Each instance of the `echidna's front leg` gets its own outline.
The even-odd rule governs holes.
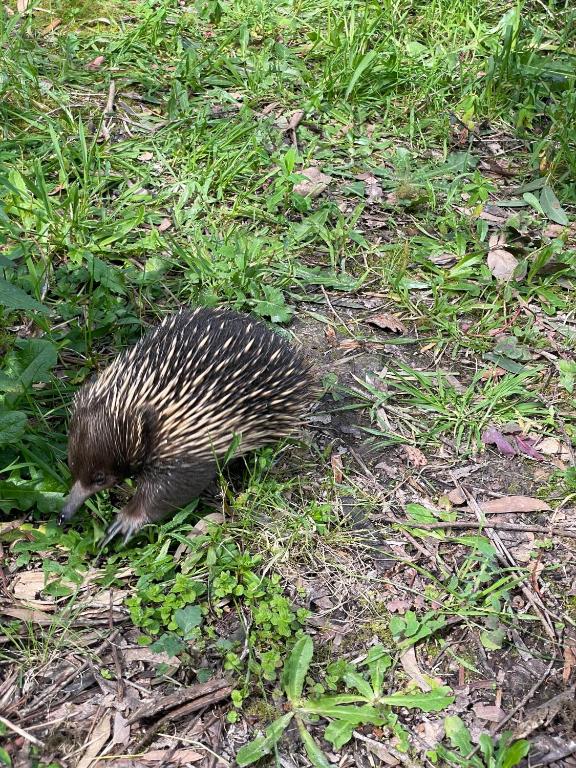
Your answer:
[[[174,466],[170,472],[160,472],[149,470],[147,474],[139,478],[137,492],[108,528],[101,546],[101,550],[119,534],[123,535],[123,544],[126,545],[146,524],[159,522],[168,515],[183,507],[199,495],[216,475],[217,468],[213,461],[196,462],[193,472],[189,465]]]
[[[119,512],[114,520],[107,529],[105,537],[100,545],[100,549],[103,549],[119,534],[123,536],[123,544],[125,545],[140,531],[142,527],[150,522],[147,514],[142,510],[131,510],[128,506]]]

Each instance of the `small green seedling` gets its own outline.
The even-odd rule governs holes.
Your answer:
[[[315,768],[326,768],[330,765],[327,758],[309,730],[309,725],[319,719],[330,721],[324,731],[324,738],[331,743],[334,749],[339,749],[351,739],[355,728],[361,725],[370,724],[378,726],[394,724],[395,719],[391,712],[392,707],[420,708],[424,711],[438,711],[449,705],[453,700],[450,689],[444,686],[437,686],[428,692],[384,694],[385,672],[393,662],[381,646],[372,649],[365,662],[366,674],[362,674],[353,669],[346,672],[344,680],[350,690],[355,692],[337,695],[306,698],[302,696],[305,681],[313,655],[313,642],[310,636],[304,635],[296,643],[284,666],[281,683],[286,699],[287,712],[275,720],[266,730],[266,734],[245,745],[239,751],[236,758],[239,767],[250,765],[273,751],[290,724],[295,721],[302,741],[309,759]]]
[[[528,753],[530,748],[529,742],[523,739],[514,741],[510,732],[504,732],[497,741],[485,733],[480,736],[477,750],[473,746],[469,731],[459,716],[448,716],[444,722],[446,735],[452,746],[452,750],[441,746],[427,755],[435,763],[439,758],[452,766],[462,766],[468,768],[515,768]]]

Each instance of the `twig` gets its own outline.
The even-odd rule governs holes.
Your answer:
[[[528,702],[532,699],[536,692],[546,680],[550,674],[556,661],[555,655],[551,660],[547,668],[542,675],[531,688],[522,699],[517,706],[512,709],[502,720],[495,724],[491,731],[494,734],[502,730],[507,723],[520,711],[525,707]]]
[[[231,763],[203,743],[186,737],[187,736],[177,736],[165,733],[162,733],[162,737],[170,739],[175,739],[184,744],[188,744],[207,751],[212,756],[229,768],[231,767]]]
[[[393,517],[384,516],[377,519],[390,523],[395,524],[428,530],[457,528],[466,529],[470,529],[487,528],[487,529],[542,533],[551,536],[564,536],[569,538],[576,539],[576,532],[566,530],[557,528],[549,528],[545,526],[517,524],[513,523],[485,521],[461,521],[426,523],[421,523],[411,520],[400,520]]]
[[[114,109],[114,103],[116,92],[116,88],[115,81],[111,80],[109,85],[109,89],[107,101],[104,112],[105,114],[109,114],[113,113]]]
[[[91,661],[86,661],[78,668],[64,674],[51,686],[42,694],[38,696],[33,705],[23,711],[20,719],[27,717],[36,712],[44,705],[45,701],[51,697],[55,692],[63,688],[76,677],[88,669],[91,665]],[[94,655],[98,656],[105,646],[114,640],[120,632],[120,629],[116,629],[110,636],[106,638],[99,648],[96,651]],[[16,703],[10,708],[12,709],[22,701]]]
[[[15,724],[0,715],[0,722],[10,730],[17,734],[23,738],[36,746],[43,748],[46,744]]]
[[[353,731],[354,738],[367,744],[371,744],[376,748],[383,749],[390,755],[398,760],[398,762],[402,763],[410,768],[416,768],[416,765],[409,756],[397,750],[389,744],[384,745],[381,741],[376,740],[366,736],[357,731]],[[426,757],[425,759],[427,765],[432,766],[432,764]]]
[[[199,713],[192,723],[189,729],[193,728],[196,723],[205,713],[208,707],[226,697],[230,695],[232,689],[229,687],[218,691],[212,695],[202,697],[170,712],[152,724],[134,748],[135,753],[139,752],[148,745],[162,728],[169,723],[186,715],[195,712]]]
[[[354,334],[350,330],[347,324],[339,314],[334,308],[328,295],[323,285],[320,286],[320,287],[323,294],[326,302],[329,308],[333,314],[341,324],[345,327],[347,332],[349,333],[352,338],[354,338]]]
[[[554,657],[543,674],[530,689],[517,706],[491,729],[491,735],[493,736],[505,726],[531,699],[535,694],[538,689],[548,677],[552,669],[556,659]],[[479,742],[474,749],[466,756],[466,760],[470,762],[474,756],[479,750],[481,746]]]

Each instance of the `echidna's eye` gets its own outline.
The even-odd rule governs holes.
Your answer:
[[[103,472],[99,472],[94,475],[92,479],[92,483],[95,485],[105,485],[106,483],[106,476]]]

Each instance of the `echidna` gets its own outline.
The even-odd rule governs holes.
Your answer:
[[[165,318],[161,324],[79,390],[74,400],[69,435],[68,460],[73,482],[59,521],[70,520],[87,498],[98,491],[109,488],[125,478],[136,477],[136,493],[108,528],[102,548],[120,532],[126,544],[145,523],[156,522],[197,497],[217,474],[219,462],[237,442],[236,456],[274,442],[294,431],[314,390],[310,370],[302,355],[260,321],[230,310],[201,308],[181,311]]]

